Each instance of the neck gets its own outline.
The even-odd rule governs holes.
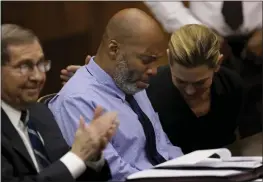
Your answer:
[[[28,104],[27,106],[25,105],[19,104],[15,104],[12,102],[6,99],[3,99],[2,97],[2,102],[3,102],[13,108],[20,111],[25,110],[29,109],[28,108]]]
[[[207,91],[201,96],[195,99],[189,100],[191,99],[184,98],[187,103],[191,106],[195,106],[201,104],[199,103],[204,103],[208,101],[210,102],[211,99],[210,90],[209,88],[208,91]]]
[[[114,69],[113,68],[113,64],[108,64],[111,62],[108,57],[102,54],[97,53],[94,59],[95,63],[108,74],[112,77]]]

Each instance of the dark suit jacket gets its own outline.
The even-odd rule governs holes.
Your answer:
[[[30,182],[59,181],[63,181],[71,182],[75,181],[68,170],[63,163],[59,160],[63,155],[69,151],[69,147],[63,138],[59,128],[52,114],[48,108],[44,104],[36,103],[29,109],[30,113],[30,120],[34,122],[35,126],[41,135],[44,141],[48,156],[50,159],[52,164],[40,172],[38,174],[35,168],[30,156],[24,144],[19,135],[6,114],[2,108],[1,122],[2,120],[1,144],[2,148],[1,155],[1,164],[2,180],[8,182]],[[83,175],[76,180],[78,181],[105,181],[111,178],[110,170],[107,163],[106,163],[102,170],[98,173],[88,168]]]

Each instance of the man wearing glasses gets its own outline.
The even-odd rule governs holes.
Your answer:
[[[36,181],[40,182],[49,181],[63,181],[72,182],[76,180],[88,181],[101,180],[108,180],[111,176],[108,166],[101,153],[114,133],[117,126],[116,119],[116,113],[107,113],[101,116],[102,108],[96,108],[91,125],[87,126],[82,118],[79,121],[79,127],[76,132],[74,141],[71,150],[64,140],[55,120],[49,109],[44,105],[36,102],[43,87],[46,79],[46,72],[50,70],[50,61],[45,59],[41,46],[38,39],[31,30],[25,29],[16,25],[8,24],[4,24],[1,28],[2,32],[1,43],[1,75],[1,80],[2,84],[1,91],[1,145],[2,149],[1,154],[1,164],[2,180],[7,182],[12,181],[29,182]]]

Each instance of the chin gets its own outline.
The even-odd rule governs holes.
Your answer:
[[[24,97],[24,99],[23,100],[28,103],[33,103],[37,102],[38,98],[39,98],[39,94],[36,94],[36,95],[28,97]]]

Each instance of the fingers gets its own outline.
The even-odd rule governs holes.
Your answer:
[[[81,66],[77,65],[71,65],[69,66],[65,69],[63,69],[62,68],[60,77],[63,82],[62,83],[63,86],[74,74]]]
[[[117,112],[108,112],[98,118],[97,120],[101,121],[106,123],[107,121],[110,125],[111,126],[113,124],[118,122],[117,119]]]
[[[62,69],[61,72],[62,75],[67,75],[68,73],[69,72],[65,69]]]
[[[119,123],[119,121],[117,119],[117,113],[115,112],[107,112],[107,113],[100,116],[95,119],[94,119],[90,122],[89,127],[93,129],[93,130],[97,132],[97,136],[99,136],[103,137],[107,136],[107,138],[111,138],[115,132],[117,127],[118,127]],[[106,133],[110,132],[109,133],[109,134]],[[113,130],[112,132],[110,131]]]
[[[102,123],[104,124],[102,125],[109,127],[107,128],[111,127],[112,124],[118,122],[117,119],[117,113],[115,112],[108,112],[104,114],[91,121],[93,123],[98,123],[99,126],[101,122]]]
[[[101,116],[102,112],[103,112],[103,108],[100,106],[98,106],[95,108],[93,120],[99,118],[97,117]]]
[[[91,57],[92,56],[88,55],[85,60],[85,64],[88,64],[91,58]]]
[[[102,136],[100,149],[101,151],[105,149],[109,142],[115,134],[117,130],[118,125],[116,124],[114,124],[114,126],[108,130],[108,131],[104,137],[103,138]]]
[[[70,78],[70,76],[66,75],[60,75],[61,80],[65,82],[67,82]]]
[[[105,136],[107,138],[108,138],[109,141],[115,134],[117,130],[118,126],[119,125],[115,125],[115,126],[109,129]]]
[[[85,129],[86,128],[86,124],[84,119],[81,115],[80,117],[79,124],[79,128],[81,129]]]
[[[69,77],[73,76],[76,70],[74,69],[76,68],[72,69],[72,68],[68,70],[67,67],[66,69],[62,69],[61,71],[61,75],[63,75]]]
[[[64,70],[61,70],[61,74],[60,77],[63,82],[67,82],[73,74],[67,70],[66,69],[62,69]],[[62,83],[63,85],[65,84],[63,83]]]
[[[79,65],[71,65],[69,66],[65,69],[69,72],[75,73],[81,66]]]

